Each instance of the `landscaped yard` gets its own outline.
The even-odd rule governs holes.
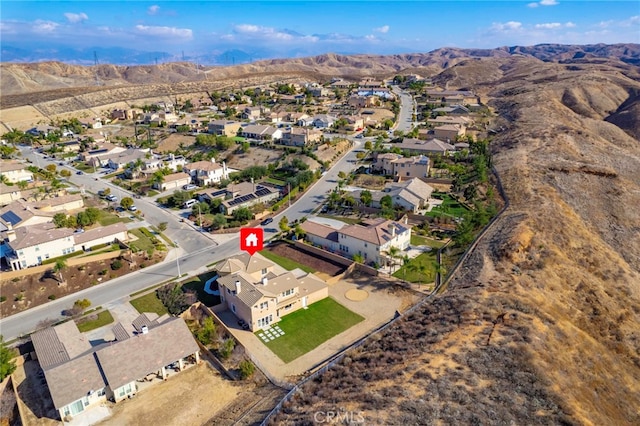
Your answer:
[[[420,245],[427,246],[437,249],[443,246],[445,242],[426,237],[420,236],[412,233],[410,243],[412,246],[416,246]]]
[[[154,312],[161,315],[168,313],[168,311],[164,305],[157,297],[155,291],[130,301],[131,305],[140,313],[150,312]]]
[[[220,297],[212,295],[204,291],[204,288],[206,281],[216,275],[218,275],[214,272],[209,272],[192,278],[182,284],[183,288],[195,291],[197,294],[198,300],[207,306],[212,306],[216,305],[220,303]]]
[[[411,260],[409,264],[401,266],[396,272],[392,273],[394,277],[413,283],[420,283],[422,284],[434,282],[436,269],[435,265],[436,261],[436,250],[432,250],[429,252],[423,253]]]
[[[114,322],[114,319],[109,310],[105,310],[97,314],[95,318],[91,315],[84,319],[78,320],[77,326],[80,332],[87,332],[98,328]]]
[[[145,252],[151,248],[155,248],[154,244],[149,237],[145,235],[141,229],[137,228],[129,231],[129,232],[137,237],[136,241],[132,241],[129,245],[136,250]]]
[[[435,217],[463,217],[468,211],[468,209],[457,201],[447,194],[434,194],[433,197],[435,198],[442,199],[443,203],[439,206],[434,207],[431,211],[425,213],[426,216]]]
[[[313,268],[299,263],[295,261],[285,257],[283,257],[268,250],[263,250],[258,253],[270,260],[288,270],[293,270],[298,268],[306,272],[311,273],[316,272]]]
[[[122,218],[115,214],[108,212],[104,210],[100,210],[100,215],[98,219],[98,223],[102,226],[107,226],[116,223],[120,222],[125,223],[131,222],[131,219],[127,218]]]
[[[306,309],[301,309],[282,318],[280,322],[276,324],[285,334],[265,343],[267,347],[286,363],[290,362],[315,348],[324,342],[364,320],[363,317],[349,310],[331,298],[326,298],[311,305]],[[259,334],[264,332],[259,331],[255,333],[260,339]]]

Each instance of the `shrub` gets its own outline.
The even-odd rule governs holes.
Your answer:
[[[115,259],[111,264],[111,268],[112,270],[116,270],[120,269],[123,265],[122,266],[122,261],[119,259]]]
[[[56,299],[56,295],[54,294],[52,294],[48,296],[49,301],[50,300],[54,300]]]
[[[222,347],[219,352],[221,358],[224,359],[228,359],[231,355],[235,347],[235,340],[232,338],[228,338],[223,341]]]
[[[255,371],[255,367],[253,363],[249,360],[244,359],[246,360],[241,361],[239,365],[241,376],[242,379],[245,380],[252,376]]]
[[[167,308],[168,312],[174,315],[178,315],[187,309],[191,303],[190,302],[190,295],[182,291],[182,290],[179,284],[168,284],[158,289],[156,293],[158,297]]]
[[[206,346],[210,344],[213,340],[216,333],[216,327],[212,317],[207,317],[203,322],[202,327],[197,331],[196,336],[201,343]]]
[[[107,269],[102,269],[104,270],[101,270],[98,274],[102,276],[106,275],[108,271]]]
[[[6,296],[0,296],[0,303],[1,303],[7,300]]]
[[[79,299],[74,302],[74,308],[77,308],[81,310],[87,309],[91,304],[90,300],[86,299]]]

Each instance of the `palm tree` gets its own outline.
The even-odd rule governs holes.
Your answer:
[[[0,182],[4,184],[8,184],[9,182],[9,180],[7,176],[3,174],[0,174]]]
[[[428,272],[429,272],[429,268],[425,264],[417,262],[415,262],[411,264],[407,267],[413,272],[417,272],[418,274],[422,274],[426,277]],[[426,279],[424,280],[420,280],[417,282],[426,282]]]
[[[56,261],[53,268],[53,272],[59,274],[59,283],[65,282],[64,281],[61,271],[67,266],[66,260],[62,258],[60,258],[56,260]]]
[[[395,246],[391,246],[385,252],[388,258],[390,259],[391,263],[391,273],[393,273],[392,267],[396,265],[396,259],[399,258],[400,250],[399,248]]]

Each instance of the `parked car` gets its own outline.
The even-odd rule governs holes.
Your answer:
[[[273,218],[269,217],[270,218],[267,218],[260,223],[261,226],[265,226],[273,222]]]
[[[128,210],[132,212],[134,212],[138,210],[136,206],[135,205],[131,205],[133,206],[130,206]]]
[[[183,185],[183,189],[186,190],[192,190],[197,188],[197,186],[193,184],[186,184],[188,185]]]
[[[106,198],[108,201],[113,202],[118,201],[118,197],[112,194],[110,196],[109,194]]]
[[[83,175],[83,171],[79,170],[76,172],[76,175]]]

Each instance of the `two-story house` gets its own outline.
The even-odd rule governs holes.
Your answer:
[[[390,153],[376,154],[374,160],[371,166],[372,170],[380,172],[386,175],[393,176],[399,179],[421,178],[428,177],[430,162],[429,158],[423,155],[412,157],[404,157],[398,154]]]
[[[190,175],[193,181],[200,186],[206,186],[214,183],[218,183],[223,179],[228,179],[229,171],[225,163],[220,164],[215,162],[215,158],[212,158],[211,161],[200,161],[188,164],[184,166],[184,172]]]
[[[466,135],[466,128],[463,126],[451,124],[444,125],[438,126],[433,129],[435,138],[450,141],[455,141],[459,137]]]
[[[410,138],[403,138],[402,143],[394,145],[403,150],[411,153],[422,154],[436,154],[445,155],[450,152],[455,150],[454,146],[439,139],[422,140]]]
[[[395,247],[401,251],[407,249],[410,243],[411,227],[404,223],[379,218],[366,221],[363,225],[357,224],[347,225],[337,229],[327,225],[313,222],[309,219],[300,225],[306,235],[306,239],[312,243],[349,258],[357,254],[364,258],[365,263],[387,265],[392,261],[388,255],[390,248]]]
[[[337,118],[333,116],[326,114],[320,114],[315,116],[314,115],[312,123],[314,127],[319,128],[329,128],[334,125],[334,124],[337,120]]]
[[[274,264],[258,255],[241,254],[223,261],[216,265],[216,269],[220,275],[217,281],[220,289],[221,302],[240,319],[246,322],[252,331],[268,328],[287,314],[306,307],[317,301],[328,297],[328,287],[326,283],[312,273],[304,274],[295,274],[289,271],[279,275],[274,274]]]
[[[260,140],[279,140],[282,136],[282,131],[281,129],[266,125],[250,125],[252,124],[242,127],[241,136],[249,139]]]
[[[293,127],[295,128],[289,128],[282,132],[282,136],[280,140],[280,144],[290,146],[305,146],[320,142],[322,138],[322,132],[318,130],[305,128]]]
[[[237,136],[238,132],[241,127],[242,123],[240,122],[221,119],[223,120],[214,120],[208,123],[208,133],[224,136],[231,137]]]
[[[163,176],[162,182],[154,182],[152,186],[156,189],[162,191],[174,190],[178,190],[182,188],[182,187],[191,183],[191,177],[188,173],[182,172],[178,172]]]

